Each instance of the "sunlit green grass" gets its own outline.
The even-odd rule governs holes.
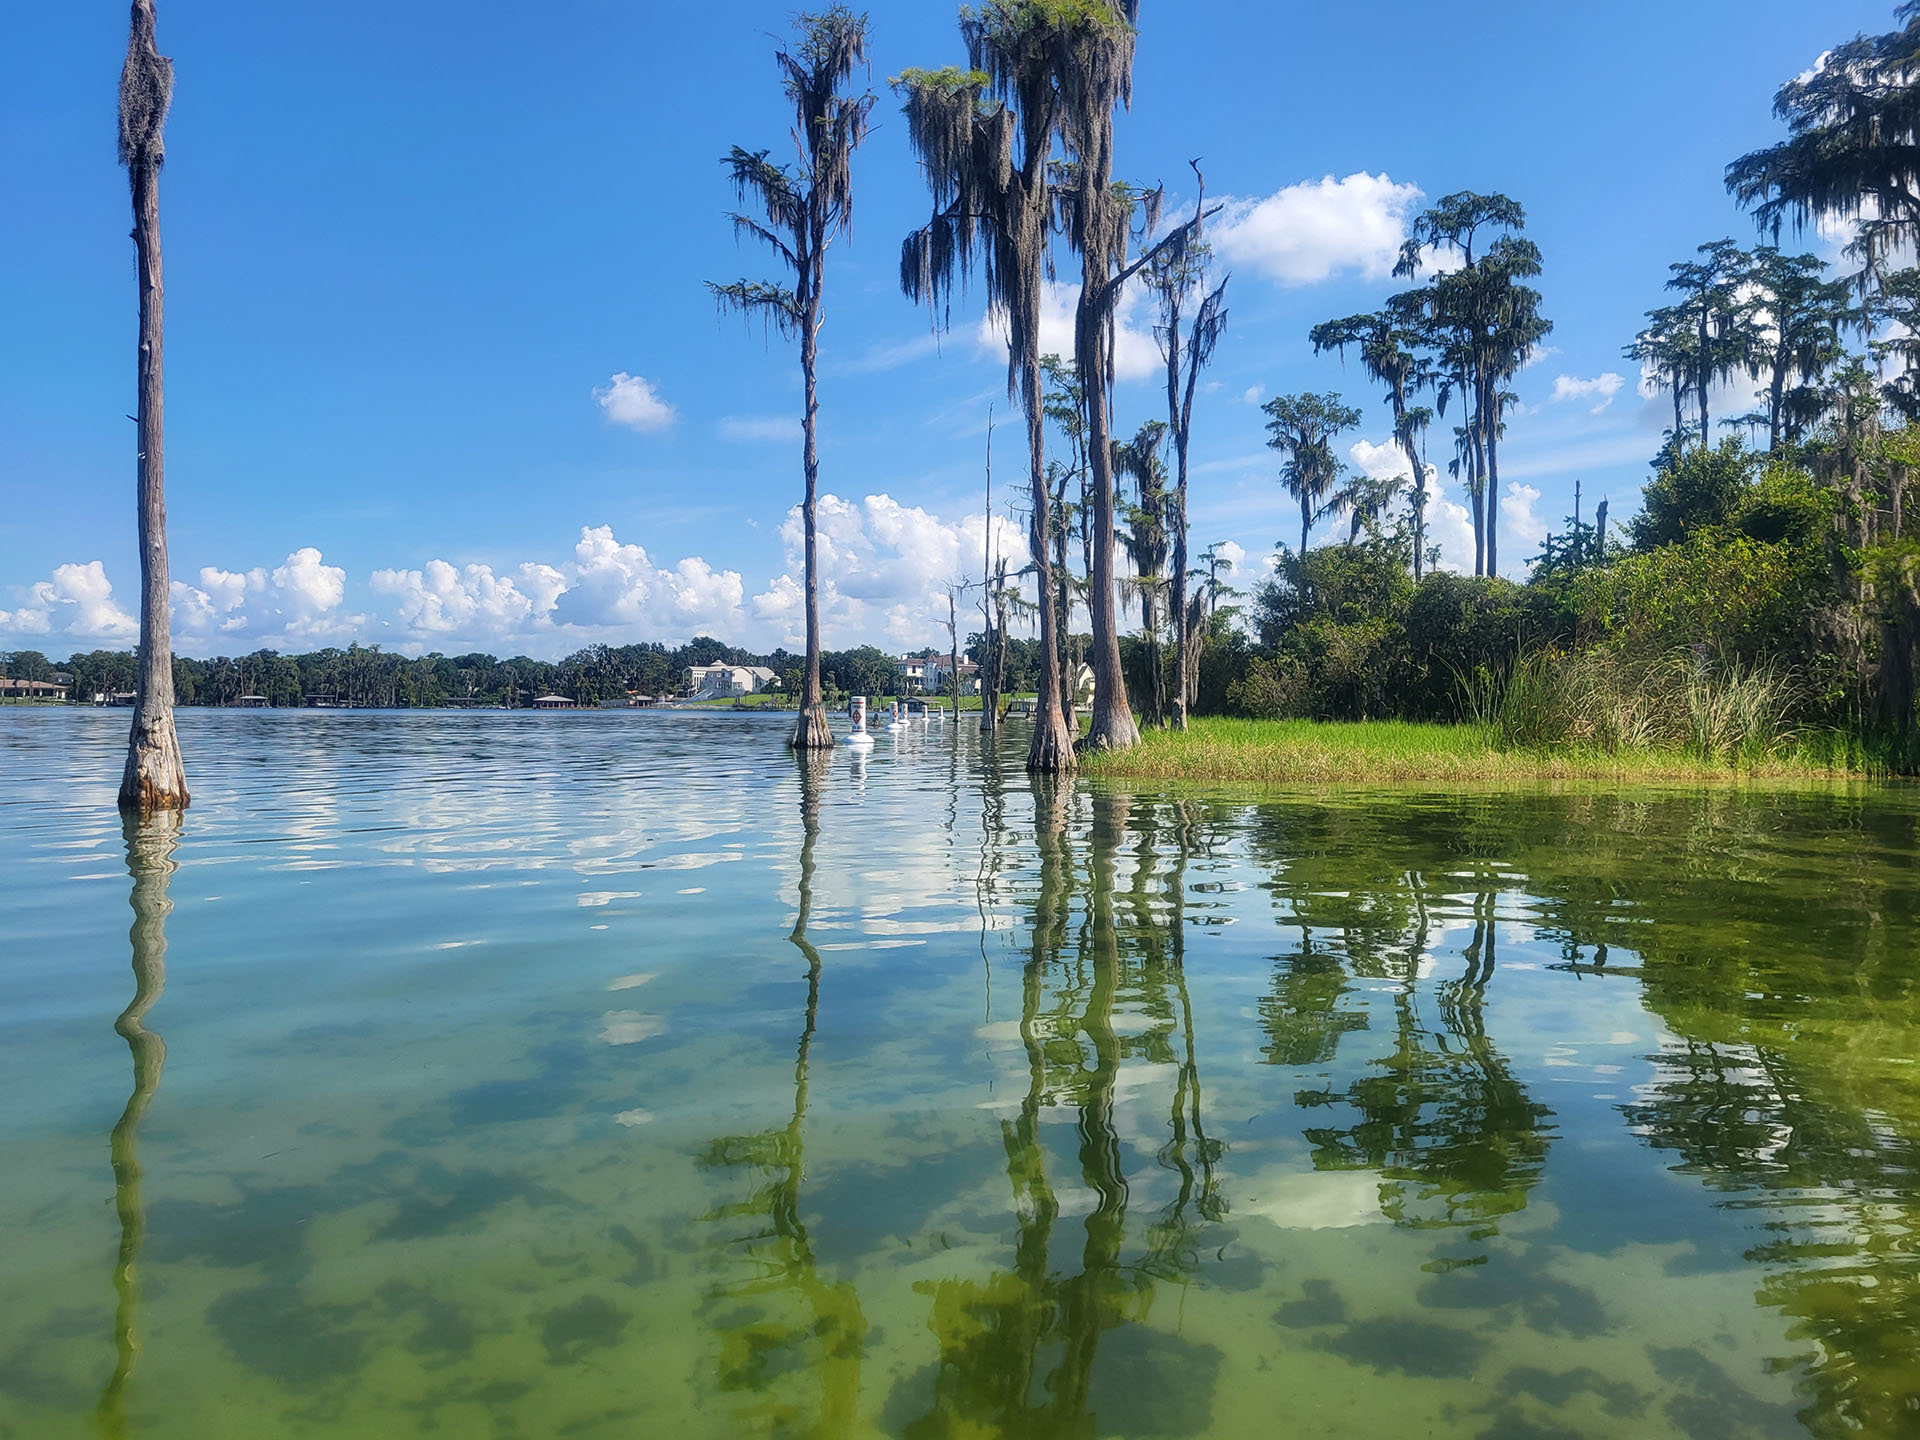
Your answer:
[[[1499,746],[1493,727],[1467,724],[1429,724],[1395,721],[1358,722],[1274,721],[1209,718],[1194,720],[1185,734],[1163,730],[1149,731],[1135,750],[1087,756],[1086,767],[1093,774],[1142,778],[1261,782],[1395,781],[1404,780],[1497,781],[1541,779],[1689,780],[1752,777],[1816,777],[1863,773],[1863,764],[1844,747],[1815,738],[1753,764],[1740,765],[1667,749],[1528,748]]]

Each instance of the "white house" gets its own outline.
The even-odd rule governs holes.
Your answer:
[[[904,656],[895,662],[903,694],[925,693],[930,694],[949,693],[949,680],[952,667],[950,658],[945,656],[917,657]],[[978,687],[978,667],[973,661],[963,658],[960,662],[961,694],[974,693]]]
[[[698,699],[728,698],[765,692],[778,688],[778,676],[769,667],[717,664],[688,667],[685,673],[685,685],[689,694]]]

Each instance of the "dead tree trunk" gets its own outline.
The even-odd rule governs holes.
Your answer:
[[[948,590],[949,607],[950,665],[948,683],[951,712],[957,735],[960,711],[960,673],[958,668],[959,656],[957,641],[957,603],[954,589],[950,586]]]
[[[164,157],[163,129],[172,88],[172,63],[156,52],[154,0],[133,0],[130,41],[120,92],[120,155],[130,174],[139,293],[137,509],[142,578],[141,633],[136,705],[119,797],[120,808],[145,813],[186,808],[190,801],[173,715],[174,697],[170,635],[170,578],[166,542],[163,404],[163,294],[157,186]]]

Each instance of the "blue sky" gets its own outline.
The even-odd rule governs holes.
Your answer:
[[[700,630],[759,647],[799,635],[789,510],[800,492],[793,349],[718,317],[701,281],[768,274],[762,256],[732,241],[719,157],[734,143],[786,152],[787,123],[770,55],[788,12],[768,3],[440,0],[291,7],[226,0],[160,0],[160,43],[178,71],[162,200],[167,289],[167,463],[178,648],[195,655],[361,641],[401,648],[559,654],[590,641],[680,640]],[[1354,458],[1387,440],[1387,412],[1362,375],[1306,345],[1311,323],[1375,305],[1396,287],[1384,267],[1420,200],[1465,187],[1514,195],[1543,254],[1552,351],[1523,374],[1501,468],[1513,485],[1501,553],[1512,574],[1571,505],[1573,483],[1629,512],[1669,406],[1641,398],[1622,352],[1675,261],[1706,239],[1754,236],[1719,180],[1728,159],[1777,137],[1772,91],[1843,37],[1891,26],[1887,3],[1750,0],[1576,7],[1500,1],[1463,11],[1423,4],[1169,6],[1144,0],[1132,108],[1117,124],[1117,171],[1191,203],[1190,157],[1203,156],[1210,194],[1237,200],[1217,231],[1232,317],[1196,416],[1193,542],[1232,541],[1254,565],[1298,523],[1276,482],[1256,400],[1282,390],[1337,389],[1367,413]],[[132,500],[134,303],[126,182],[113,157],[113,105],[127,17],[119,2],[12,7],[0,63],[0,643],[49,651],[128,642],[137,589]],[[896,287],[897,244],[929,208],[885,77],[961,56],[950,5],[873,5],[875,128],[856,161],[856,228],[831,254],[821,384],[828,645],[934,643],[952,573],[979,568],[981,459],[989,403],[1007,421],[1003,357],[970,303],[939,337]],[[1162,411],[1148,376],[1121,380],[1115,421],[1124,432]],[[995,465],[1003,497],[1017,476],[1011,430]],[[1133,371],[1152,358],[1139,309]]]

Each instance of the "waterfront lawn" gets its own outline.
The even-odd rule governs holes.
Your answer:
[[[1466,724],[1429,724],[1398,721],[1342,722],[1213,718],[1194,719],[1184,734],[1163,730],[1147,731],[1135,750],[1086,756],[1085,767],[1090,774],[1165,780],[1183,779],[1258,783],[1427,780],[1490,781],[1545,779],[1699,780],[1762,776],[1833,776],[1861,772],[1833,747],[1805,743],[1752,767],[1677,751],[1641,749],[1614,752],[1570,747],[1502,748],[1489,727]]]

